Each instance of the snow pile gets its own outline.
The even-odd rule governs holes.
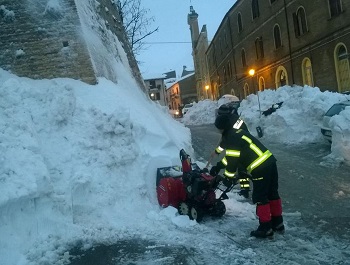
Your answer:
[[[13,258],[20,261],[24,250],[28,250],[39,240],[49,237],[54,241],[63,235],[68,235],[64,242],[69,242],[69,238],[75,236],[82,237],[81,233],[92,234],[96,228],[107,227],[122,230],[126,223],[129,231],[142,231],[145,227],[138,221],[153,210],[159,212],[155,192],[155,179],[157,167],[179,164],[178,151],[183,148],[193,155],[189,129],[165,114],[162,108],[148,100],[129,74],[128,90],[125,84],[117,85],[104,79],[99,79],[99,85],[93,86],[69,79],[61,79],[38,81],[17,77],[0,69],[0,235],[0,255],[6,264],[14,264]],[[33,259],[38,258],[35,253]]]
[[[273,90],[267,90],[259,92],[259,96],[252,94],[242,101],[238,111],[245,121],[249,129],[253,135],[257,136],[256,127],[260,126],[263,130],[265,139],[272,141],[288,144],[303,144],[324,141],[320,128],[324,114],[334,103],[350,100],[350,96],[343,94],[328,91],[322,92],[317,87],[286,86]],[[339,114],[331,118],[331,124],[334,136],[331,149],[333,154],[326,158],[335,161],[350,164],[350,124],[349,120],[350,114],[350,108],[347,108]],[[182,122],[187,125],[213,124],[215,120],[215,109],[218,106],[216,101],[205,100],[194,105],[183,118]],[[263,115],[262,112],[272,107],[272,105],[283,102],[280,108],[268,116]],[[260,112],[259,109],[259,101],[260,103]]]
[[[213,101],[208,99],[206,100],[200,101],[197,103],[194,102],[192,107],[190,108],[189,109],[182,119],[182,122],[187,125],[194,125],[209,124],[213,124],[215,120],[215,111],[218,107],[217,101]]]

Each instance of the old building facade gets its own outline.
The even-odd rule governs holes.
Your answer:
[[[266,88],[277,88],[284,85],[304,85],[317,86],[323,91],[345,92],[350,90],[350,75],[349,60],[350,38],[350,20],[348,19],[350,10],[350,1],[338,0],[269,0],[265,1],[251,0],[238,0],[225,16],[206,53],[211,85],[217,96],[229,93],[237,95],[242,99],[251,93],[255,93]],[[248,74],[250,69],[254,69],[252,75]]]
[[[96,31],[102,43],[113,42],[112,38],[108,39],[106,34],[114,35],[123,45],[131,70],[142,89],[144,84],[137,64],[125,34],[120,11],[117,5],[117,1],[109,0],[88,1],[62,0],[57,2],[44,0],[0,0],[0,67],[17,75],[38,79],[64,77],[80,80],[90,84],[95,84],[98,77],[102,76],[116,82],[118,77],[105,63],[110,55],[117,57],[115,50],[104,56],[93,56],[95,47],[89,47],[87,39],[83,32],[84,27],[91,27],[87,30]],[[93,23],[84,23],[84,17],[89,17]],[[105,65],[105,69],[102,69],[101,65]]]
[[[197,96],[198,99],[201,100],[209,97],[212,98],[212,93],[210,93],[210,82],[207,65],[207,59],[205,55],[206,51],[208,48],[208,43],[207,28],[204,24],[200,32],[199,31],[198,15],[195,11],[193,7],[194,6],[190,6],[190,12],[187,17],[187,21],[190,28],[192,47],[192,55],[194,64],[196,84]]]

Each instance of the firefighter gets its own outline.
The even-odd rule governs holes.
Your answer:
[[[282,211],[282,206],[281,199],[278,192],[278,173],[275,156],[257,139],[245,130],[233,128],[228,115],[221,115],[216,118],[215,123],[216,128],[221,132],[222,138],[218,148],[226,149],[226,154],[224,158],[211,168],[210,174],[217,175],[220,170],[225,168],[224,176],[230,180],[234,181],[236,177],[236,172],[239,167],[244,167],[249,174],[253,184],[252,200],[256,207],[256,213],[259,219],[259,225],[257,230],[252,231],[250,235],[259,238],[264,238],[273,236],[274,232],[278,232],[283,233],[285,229],[283,222]]]
[[[248,132],[249,132],[247,125],[245,123],[241,117],[235,112],[236,113],[229,114],[230,123],[231,123],[234,129],[242,129]],[[248,177],[243,178],[242,176],[239,180],[240,186],[240,190],[238,194],[246,198],[249,198],[250,185],[250,181]],[[215,154],[220,155],[224,150],[222,147],[218,146],[215,150]],[[245,175],[244,173],[244,169],[238,167],[238,171],[241,176]]]

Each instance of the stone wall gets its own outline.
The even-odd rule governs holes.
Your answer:
[[[74,0],[62,0],[60,6],[47,6],[48,0],[37,0],[33,1],[27,0],[1,0],[0,23],[0,67],[10,71],[20,76],[24,76],[36,79],[64,77],[78,79],[91,84],[96,84],[96,78],[89,54],[84,40],[80,34],[81,30],[79,18],[75,6]]]
[[[145,90],[144,83],[124,30],[121,14],[115,0],[84,0],[84,2],[69,0],[50,1],[46,0],[0,0],[0,67],[10,71],[19,76],[24,76],[36,79],[65,77],[80,80],[90,84],[95,84],[100,76],[104,77],[114,82],[118,82],[118,78],[124,73],[118,73],[114,62],[119,61],[130,66],[131,73],[135,78],[140,87]],[[100,46],[91,46],[92,42],[99,43]],[[97,41],[88,38],[98,37]],[[78,5],[82,11],[78,13]],[[104,53],[98,51],[102,47]],[[85,33],[90,30],[92,34]]]

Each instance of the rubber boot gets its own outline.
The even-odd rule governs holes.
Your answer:
[[[283,222],[283,218],[282,216],[278,216],[276,217],[272,216],[271,219],[272,227],[273,231],[277,232],[281,234],[283,234],[285,231],[285,227]]]
[[[251,232],[250,235],[251,236],[259,238],[269,238],[273,237],[274,233],[272,229],[270,205],[269,203],[265,204],[258,204],[256,208],[256,213],[259,218],[259,226],[256,230]]]
[[[251,231],[250,236],[252,236],[258,238],[272,238],[274,234],[274,232],[272,229],[272,225],[271,221],[269,222],[258,222],[260,223],[258,229],[254,231]]]
[[[272,200],[269,202],[270,206],[271,214],[272,225],[272,229],[276,232],[280,233],[284,233],[285,231],[285,227],[283,222],[282,211],[282,204],[281,199],[276,199],[278,200]]]

